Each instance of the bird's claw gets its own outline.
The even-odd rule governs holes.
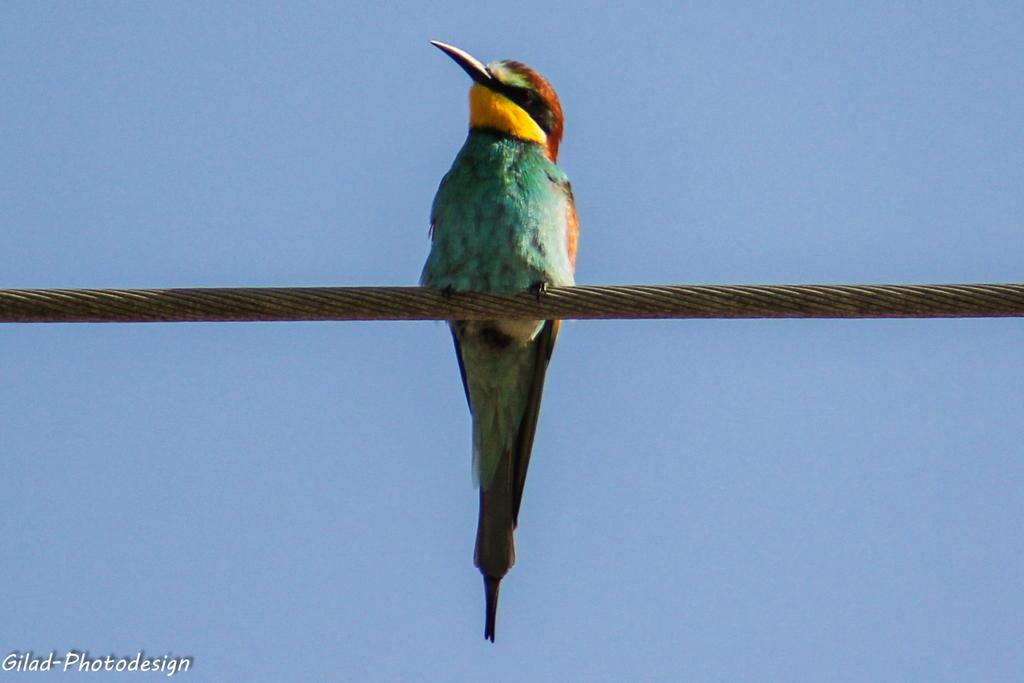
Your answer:
[[[546,294],[548,290],[549,286],[547,282],[543,281],[536,283],[530,287],[530,291],[534,294],[536,302],[539,304],[544,294]]]

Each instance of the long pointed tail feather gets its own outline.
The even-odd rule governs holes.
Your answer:
[[[483,575],[485,587],[486,611],[485,637],[493,642],[494,638],[499,583],[515,562],[515,555],[513,535],[514,527],[512,504],[512,463],[510,454],[506,453],[501,459],[490,486],[480,491],[480,508],[474,561]]]
[[[467,383],[467,394],[471,396],[474,427],[474,457],[489,465],[476,468],[480,475],[480,507],[474,561],[484,577],[486,605],[485,638],[494,642],[499,583],[515,562],[514,536],[541,400],[545,372],[558,329],[558,321],[546,321],[535,339],[518,349],[501,347],[497,362],[488,357],[495,351],[485,345],[494,343],[491,338],[462,337],[456,327],[454,336]],[[477,383],[472,391],[468,387],[481,369],[502,381],[498,386]],[[463,351],[471,354],[467,363]],[[476,343],[483,343],[481,352]]]
[[[493,643],[495,639],[495,631],[498,597],[501,578],[485,575],[483,576],[485,589],[486,619],[484,637]]]

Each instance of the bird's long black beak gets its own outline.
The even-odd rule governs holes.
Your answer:
[[[461,66],[474,81],[483,85],[489,85],[495,81],[484,64],[466,52],[451,45],[432,40],[430,43],[445,53]]]

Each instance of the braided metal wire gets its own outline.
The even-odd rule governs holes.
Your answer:
[[[191,288],[185,289],[0,289],[0,322],[147,322],[377,320],[512,319],[812,318],[903,318],[1024,316],[1024,284],[1017,284],[688,286],[583,286],[550,288],[540,294],[499,295],[479,293],[448,293],[417,287]]]

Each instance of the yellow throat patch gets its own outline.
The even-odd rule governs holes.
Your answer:
[[[547,144],[547,135],[526,111],[506,97],[479,84],[474,83],[470,89],[469,97],[470,103],[470,127],[492,129],[508,134],[514,137],[539,143],[543,145]]]

